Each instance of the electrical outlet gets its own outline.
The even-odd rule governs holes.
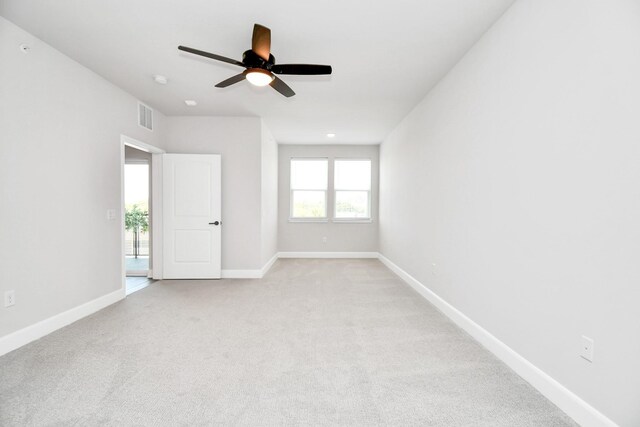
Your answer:
[[[590,338],[582,335],[581,346],[581,351],[580,356],[589,362],[593,362],[594,352],[594,341]]]
[[[322,237],[322,241],[323,243],[327,243],[327,237]]]
[[[5,291],[4,297],[5,307],[9,307],[15,305],[15,290]]]
[[[115,220],[116,216],[116,210],[114,209],[107,209],[106,216],[109,221]]]
[[[436,267],[437,267],[436,263],[432,263],[432,275],[434,275],[435,277],[436,273]]]

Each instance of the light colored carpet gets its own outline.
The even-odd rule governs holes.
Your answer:
[[[153,283],[155,280],[145,277],[128,276],[125,281],[126,293],[128,295],[131,293],[138,291]]]
[[[575,425],[568,417],[450,321],[376,260],[280,260],[263,280],[159,281],[98,313],[0,358],[0,426],[50,425],[113,426],[147,425],[348,426],[400,425],[441,426],[556,426]]]

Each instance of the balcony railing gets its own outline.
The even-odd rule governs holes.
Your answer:
[[[139,249],[138,256],[149,256],[149,237],[148,233],[139,233]],[[125,231],[125,256],[134,256],[134,235],[133,231]]]

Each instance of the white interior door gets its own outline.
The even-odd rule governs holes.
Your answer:
[[[164,238],[163,269],[163,279],[197,279],[220,278],[221,262],[221,155],[171,154],[163,154],[163,234]]]

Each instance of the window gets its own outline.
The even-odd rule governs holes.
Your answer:
[[[341,159],[334,162],[335,215],[335,219],[371,219],[370,209],[371,189],[371,160],[351,160]]]
[[[290,212],[291,219],[327,219],[327,213],[328,159],[319,159],[291,159],[290,167],[290,189],[291,193]]]

